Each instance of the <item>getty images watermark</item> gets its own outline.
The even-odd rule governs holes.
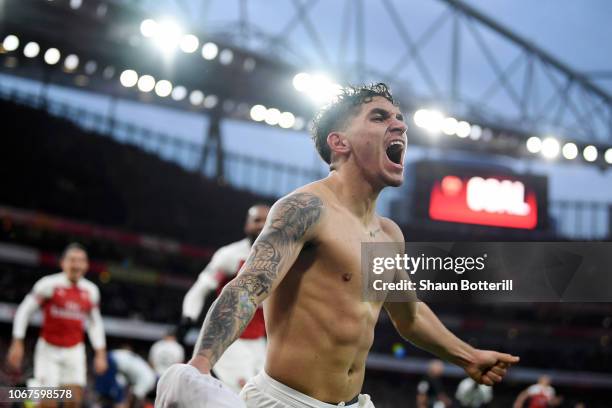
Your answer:
[[[560,302],[612,302],[612,242],[456,242],[444,242],[428,243],[362,243],[362,268],[364,301],[409,301],[417,299],[430,302]]]
[[[439,271],[450,272],[460,275],[468,272],[485,270],[487,254],[478,257],[426,256],[422,254],[415,257],[404,253],[389,257],[373,257],[372,273],[376,275],[382,275],[389,271],[393,273],[404,271],[410,275],[414,275],[418,272],[428,272]],[[458,282],[454,281],[437,281],[430,279],[422,279],[417,282],[405,279],[400,276],[388,283],[383,279],[375,279],[372,283],[372,289],[379,291],[409,290],[434,291],[480,291],[484,290],[499,291],[512,291],[513,279],[505,279],[493,282],[485,280],[472,281],[468,279],[462,279]]]

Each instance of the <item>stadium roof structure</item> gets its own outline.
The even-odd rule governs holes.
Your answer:
[[[320,104],[334,95],[339,85],[383,80],[392,86],[404,109],[422,114],[415,128],[460,136],[442,143],[424,131],[416,132],[415,143],[521,156],[534,154],[525,144],[530,137],[554,135],[557,141],[550,151],[560,157],[562,143],[572,143],[578,152],[593,144],[597,151],[608,149],[612,164],[612,96],[587,77],[461,0],[430,0],[417,2],[345,0],[331,3],[315,0],[248,2],[244,0],[211,1],[29,0],[4,0],[0,14],[0,72],[100,93],[119,98],[201,112],[213,118],[209,130],[215,141],[220,135],[219,120],[227,117],[303,131]],[[588,162],[605,165],[603,152]],[[488,67],[476,77],[468,74],[477,67]]]

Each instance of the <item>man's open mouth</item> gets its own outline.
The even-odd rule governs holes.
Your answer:
[[[404,143],[399,140],[394,140],[387,146],[386,151],[387,156],[389,160],[396,164],[402,164],[402,155],[404,148]]]

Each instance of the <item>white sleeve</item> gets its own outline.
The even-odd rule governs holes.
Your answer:
[[[102,317],[100,312],[98,306],[94,306],[90,313],[89,324],[87,330],[89,339],[94,350],[105,349],[106,347],[105,333],[103,323]]]
[[[229,274],[228,268],[224,265],[226,256],[224,249],[222,248],[215,253],[209,263],[199,275],[197,280],[185,295],[182,307],[182,316],[187,317],[195,321],[201,313],[203,305],[207,295],[218,287],[219,283],[217,276],[218,272]]]
[[[32,313],[36,311],[45,299],[51,296],[52,290],[52,286],[49,282],[49,279],[43,278],[38,280],[32,289],[20,304],[14,316],[13,333],[13,338],[22,339],[25,337],[29,319]]]
[[[39,304],[34,295],[30,293],[26,296],[17,309],[14,317],[13,330],[12,334],[13,338],[19,339],[23,339],[25,336],[28,324],[29,319],[32,313],[39,308]]]
[[[93,285],[92,296],[93,307],[90,312],[87,331],[93,350],[105,349],[106,345],[105,334],[102,317],[99,308],[99,303],[100,295],[97,287]]]

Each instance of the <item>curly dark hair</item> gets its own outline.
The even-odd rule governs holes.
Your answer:
[[[320,156],[326,163],[331,164],[331,150],[327,142],[327,136],[333,131],[341,129],[346,125],[348,119],[357,113],[362,104],[371,102],[374,97],[383,97],[395,105],[398,103],[394,100],[389,87],[384,83],[378,83],[359,86],[352,86],[344,87],[339,95],[329,104],[322,109],[315,117],[311,131],[313,140],[316,148]]]

